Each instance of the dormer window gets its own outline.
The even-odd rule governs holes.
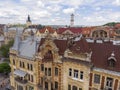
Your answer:
[[[111,59],[108,61],[109,67],[115,67],[115,63],[116,63],[114,59]]]
[[[108,59],[108,66],[111,67],[115,67],[116,61],[118,60],[116,60],[114,52],[112,52],[110,57]]]
[[[47,50],[49,51],[45,54],[44,59],[53,59],[53,55],[51,50]]]

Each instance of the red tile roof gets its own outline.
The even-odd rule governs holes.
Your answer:
[[[57,39],[53,41],[59,50],[58,53],[61,55],[63,55],[67,47],[68,40],[59,40]],[[45,41],[45,39],[42,38],[40,43],[39,48]],[[40,48],[37,50],[40,51]]]
[[[40,33],[44,33],[46,29],[50,32],[48,33],[54,33],[56,31],[51,27],[47,26],[39,30]]]
[[[90,53],[90,49],[88,44],[86,40],[83,38],[81,38],[81,40],[74,42],[73,46],[69,48],[72,52],[77,53]]]
[[[83,38],[82,37],[80,41],[75,41],[73,42],[71,47],[67,47],[69,46],[68,42],[69,44],[68,40],[54,40],[54,42],[58,48],[59,49],[59,53],[60,55],[64,55],[65,50],[68,48],[73,52],[76,53],[86,53],[86,52],[90,53],[92,50],[92,53],[91,60],[94,66],[99,68],[115,71],[120,72],[120,45],[114,45],[110,42],[96,43],[97,42],[91,43],[85,42],[87,41]],[[114,52],[116,60],[116,62],[115,67],[112,67],[112,68],[108,66],[108,59],[111,55],[112,52]],[[46,40],[42,39],[40,45],[41,46],[44,42]]]
[[[115,28],[120,28],[120,23],[119,23],[115,25]]]
[[[59,28],[57,31],[58,34],[61,34],[67,30],[68,30],[74,33],[75,34],[81,33],[82,32],[82,28],[80,26],[79,28],[75,27],[69,27],[67,28]]]
[[[114,45],[111,43],[100,43],[102,44],[98,43],[91,43],[90,45],[89,43],[91,50],[92,48],[92,55],[91,59],[93,64],[94,64],[95,67],[106,69],[115,71],[119,71],[120,73],[120,46],[118,45]],[[117,60],[115,67],[112,68],[108,67],[108,59],[111,55],[112,51],[113,53],[114,51],[115,57]]]

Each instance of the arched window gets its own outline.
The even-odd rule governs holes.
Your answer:
[[[44,59],[48,59],[46,60],[50,59],[53,59],[53,55],[51,50],[48,50],[46,54],[44,55]]]
[[[76,86],[74,86],[73,85],[72,90],[78,90]]]

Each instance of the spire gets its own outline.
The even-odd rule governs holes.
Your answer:
[[[30,15],[28,15],[27,22],[31,22],[30,17]]]
[[[72,12],[71,17],[70,24],[71,28],[74,24],[74,14]]]

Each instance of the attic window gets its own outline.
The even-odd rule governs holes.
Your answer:
[[[77,47],[76,50],[80,50],[80,47]]]
[[[116,61],[118,60],[116,60],[114,52],[112,52],[110,57],[108,59],[108,66],[111,67],[115,67]]]
[[[51,50],[47,50],[49,51],[45,54],[44,59],[53,59],[53,55]]]

